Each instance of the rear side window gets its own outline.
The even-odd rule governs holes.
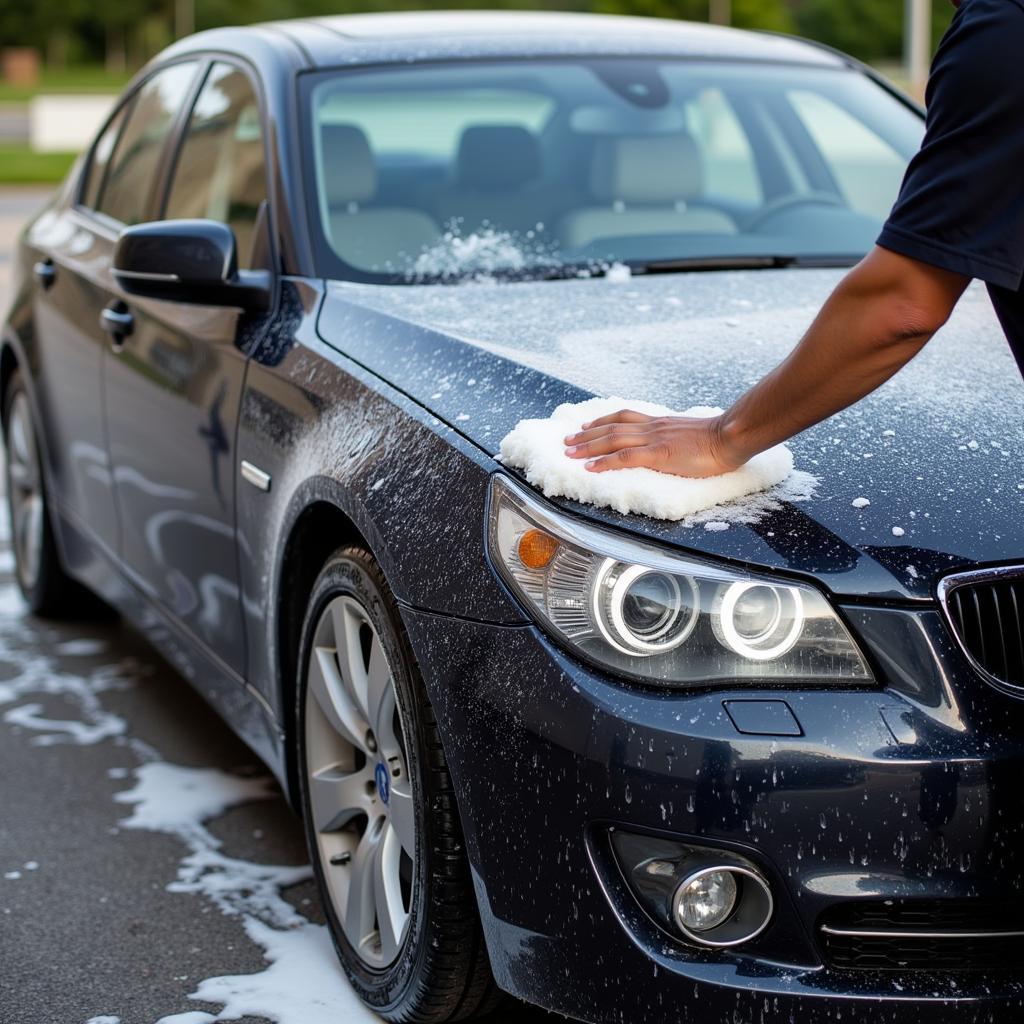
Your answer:
[[[91,159],[85,175],[85,187],[82,197],[82,204],[89,208],[95,208],[100,194],[107,166],[125,120],[127,105],[121,107],[110,121],[93,148]]]
[[[156,177],[166,140],[185,101],[196,71],[196,63],[190,62],[171,66],[156,73],[140,89],[131,105],[126,124],[114,149],[96,204],[97,210],[124,224],[137,224],[144,218],[151,187]]]
[[[261,261],[254,248],[261,212],[267,201],[267,183],[259,106],[251,81],[245,73],[228,64],[216,63],[212,67],[193,109],[179,155],[164,216],[169,219],[200,218],[216,220],[231,227],[236,237],[240,269],[249,269]]]
[[[493,89],[463,90],[420,89],[413,85],[412,89],[372,91],[342,98],[323,111],[324,120],[338,120],[358,126],[366,135],[373,152],[386,162],[415,156],[422,160],[433,159],[452,164],[456,161],[460,142],[467,128],[480,123],[519,127],[538,135],[554,112],[555,104],[549,97],[524,91]]]

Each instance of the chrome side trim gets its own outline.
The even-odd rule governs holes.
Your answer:
[[[969,939],[999,939],[1024,937],[1024,930],[988,931],[934,931],[920,930],[904,931],[894,930],[890,931],[834,928],[828,925],[821,925],[821,932],[839,937],[898,939],[948,940]]]
[[[112,272],[115,277],[136,280],[145,280],[167,282],[175,283],[181,280],[179,275],[173,273],[149,272],[122,270],[114,268]]]
[[[1024,580],[1024,565],[993,567],[948,575],[940,579],[937,586],[937,595],[942,615],[950,632],[959,648],[973,668],[990,684],[1007,692],[1018,695],[1024,693],[1024,688],[994,675],[979,662],[966,646],[961,636],[949,607],[949,598],[955,590],[965,586],[996,583],[1005,580]]]
[[[245,682],[244,686],[249,696],[255,700],[276,730],[276,731],[281,732],[275,713],[270,703],[258,689],[249,682]]]
[[[271,476],[267,473],[248,461],[242,460],[240,464],[240,470],[243,478],[258,489],[264,492],[268,492],[271,487]]]

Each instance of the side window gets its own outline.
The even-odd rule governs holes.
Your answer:
[[[884,219],[888,214],[898,194],[906,166],[906,160],[875,132],[855,116],[825,96],[810,91],[794,90],[788,93],[789,100],[832,172],[850,206],[858,212]]]
[[[248,270],[261,261],[254,251],[261,210],[267,201],[267,181],[259,107],[253,87],[247,75],[231,65],[216,62],[212,67],[193,109],[178,157],[164,216],[169,219],[196,218],[212,219],[231,226],[237,241],[239,268]]]
[[[192,62],[171,66],[157,73],[142,86],[131,105],[126,124],[114,149],[95,209],[125,224],[136,224],[144,218],[151,185],[156,178],[165,142],[184,103],[196,71],[196,64]]]
[[[82,205],[89,208],[95,208],[97,203],[107,167],[125,119],[128,103],[121,107],[110,121],[94,146],[90,162],[85,172],[85,186],[82,196]]]

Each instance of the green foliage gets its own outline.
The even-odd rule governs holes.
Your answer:
[[[29,101],[37,92],[117,94],[131,78],[129,73],[110,73],[100,66],[91,65],[62,68],[47,67],[43,69],[38,86],[17,86],[0,81],[0,103],[17,103]]]
[[[897,59],[902,56],[904,4],[895,0],[801,0],[789,0],[798,34],[825,42],[863,60]],[[933,31],[935,44],[947,28],[954,9],[949,0],[933,0]]]
[[[597,0],[588,8],[605,13],[628,14],[686,20],[707,21],[709,7],[708,0]],[[732,0],[732,23],[738,27],[779,31],[793,31],[794,25],[788,10],[786,0]]]
[[[792,32],[796,30],[792,15],[785,0],[732,0],[732,23],[737,27],[784,32]]]
[[[25,144],[0,144],[0,185],[17,184],[57,183],[65,177],[77,155],[73,153],[36,153]]]
[[[100,61],[116,66],[124,56],[130,66],[139,64],[173,37],[175,0],[63,0],[58,4],[31,3],[24,0],[0,0],[0,41],[6,45],[36,45],[54,64],[70,59]],[[865,60],[891,60],[901,55],[904,3],[899,0],[732,0],[732,22],[739,27],[799,33],[843,49]],[[194,0],[196,28],[324,14],[430,8],[505,8],[591,10],[678,19],[707,20],[709,0],[494,0],[487,4],[474,0],[290,0]],[[945,28],[952,11],[950,0],[934,0],[936,40]]]

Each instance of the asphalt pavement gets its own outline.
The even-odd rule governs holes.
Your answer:
[[[47,622],[28,616],[16,589],[4,504],[0,522],[0,1024],[205,1024],[228,1019],[248,1024],[351,1024],[372,1019],[358,1007],[327,950],[322,911],[308,872],[301,826],[255,757],[176,673],[130,628],[119,622]],[[18,224],[40,198],[38,192],[0,193],[0,311],[6,310],[10,250]],[[553,1018],[515,1003],[493,1024],[540,1024]]]
[[[29,138],[30,130],[30,124],[28,104],[0,103],[0,141],[7,142],[24,142]]]

